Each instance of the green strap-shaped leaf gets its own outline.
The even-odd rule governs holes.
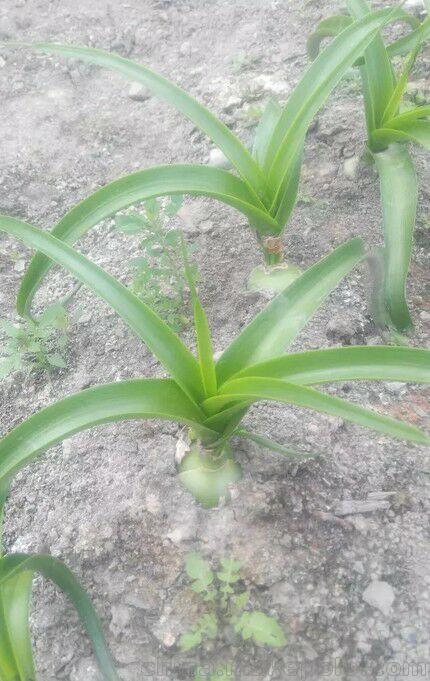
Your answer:
[[[388,102],[381,121],[380,127],[389,126],[389,121],[398,113],[400,105],[403,99],[406,89],[411,71],[415,63],[419,51],[422,45],[421,34],[420,32],[416,39],[416,43],[409,56],[403,68],[396,85]]]
[[[238,428],[234,434],[238,437],[250,440],[261,446],[277,453],[281,454],[287,458],[294,460],[304,460],[316,458],[315,455],[307,453],[299,452],[286,447],[276,442],[269,438],[253,433],[242,428]]]
[[[109,304],[144,342],[189,396],[198,401],[204,394],[198,362],[182,342],[164,322],[144,303],[113,277],[79,253],[55,237],[35,227],[16,219],[0,215],[0,229],[42,252],[47,256],[65,268]]]
[[[375,128],[380,127],[388,104],[392,96],[395,85],[395,79],[392,66],[381,36],[378,32],[364,53],[364,64],[362,72],[365,88],[365,97],[366,117],[369,136]],[[348,0],[347,4],[350,12],[355,19],[361,19],[372,15],[370,7],[366,0]]]
[[[409,109],[396,116],[390,120],[390,126],[394,125],[401,128],[405,124],[414,122],[419,119],[423,118],[424,119],[430,116],[430,105],[421,105],[423,106],[414,107],[413,109]]]
[[[282,108],[276,100],[272,98],[267,101],[267,103],[262,116],[257,127],[255,134],[252,154],[264,172],[268,171],[266,163],[268,147],[274,130],[282,113]]]
[[[361,238],[355,238],[340,246],[305,272],[263,309],[228,347],[217,363],[217,373],[219,386],[233,375],[248,366],[280,355],[295,338],[313,314],[346,274],[364,257],[364,246]]]
[[[25,606],[30,596],[31,584],[34,572],[38,572],[55,583],[72,602],[91,641],[100,669],[103,674],[105,681],[118,681],[118,677],[113,660],[107,646],[99,619],[89,598],[85,591],[68,568],[59,561],[48,555],[37,554],[33,555],[19,554],[11,554],[3,558],[0,562],[0,589],[5,593],[8,602],[6,608],[12,622],[16,614],[15,608],[19,609],[22,616],[15,624],[24,624]],[[15,589],[7,590],[10,580],[14,581],[19,580],[20,587],[19,592]],[[21,678],[30,680],[34,678],[34,673],[30,671],[23,674]],[[19,637],[19,627],[13,628],[13,634]],[[19,638],[17,644],[19,650]]]
[[[303,157],[304,145],[304,139],[303,144],[298,149],[297,156],[289,171],[284,179],[284,185],[280,190],[278,194],[278,205],[273,207],[276,211],[276,221],[283,226],[287,224],[296,203],[300,181],[300,177]]]
[[[397,142],[402,143],[412,142],[423,146],[425,149],[430,150],[430,121],[424,120],[414,120],[410,121],[405,119],[399,120],[400,116],[389,121],[389,127],[379,129],[374,132],[372,138],[378,142],[386,145],[393,144]]]
[[[2,679],[36,679],[29,625],[29,608],[33,577],[32,573],[28,571],[15,575],[2,584],[0,582],[0,607],[2,618],[0,624],[0,643],[6,643],[5,648],[0,649],[0,674],[2,667],[15,668],[11,676],[7,675],[0,677]],[[0,572],[2,565],[6,559],[2,558],[0,562]]]
[[[206,314],[201,304],[197,291],[188,258],[184,237],[181,232],[181,248],[186,278],[189,286],[193,303],[194,323],[196,335],[199,362],[202,380],[206,397],[216,394],[217,390],[217,382],[213,350],[212,339]]]
[[[332,91],[341,80],[346,72],[369,44],[380,28],[397,15],[397,10],[382,10],[369,15],[348,27],[333,40],[310,66],[290,96],[273,134],[268,153],[268,161],[271,166],[268,181],[269,188],[273,188],[273,194],[271,198],[275,199],[286,175],[294,161],[310,124],[317,112],[323,105]]]
[[[218,411],[232,401],[241,401],[248,400],[255,402],[262,400],[271,400],[310,409],[348,420],[355,423],[401,439],[409,440],[423,444],[430,444],[430,438],[418,428],[368,410],[339,398],[324,394],[314,389],[277,379],[253,377],[232,380],[222,386],[218,396],[207,399],[203,404],[208,411]]]
[[[419,25],[411,32],[387,46],[387,51],[390,58],[406,54],[412,50],[415,44],[416,39],[419,33],[423,41],[430,39],[430,18],[428,17]]]
[[[332,38],[336,36],[353,23],[353,19],[349,16],[345,15],[334,15],[319,22],[314,32],[309,37],[307,41],[307,51],[309,59],[313,61],[317,58],[320,51],[320,47],[323,40],[328,37]]]
[[[354,380],[372,380],[399,381],[419,383],[430,383],[430,350],[387,346],[353,346],[301,352],[284,355],[262,363],[253,365],[236,374],[233,379],[249,376],[255,376],[284,379],[302,385]]]
[[[246,215],[263,232],[279,234],[279,226],[259,202],[253,203],[253,198],[247,187],[241,180],[230,173],[213,167],[193,165],[174,165],[172,166],[158,166],[131,174],[110,183],[79,203],[70,210],[51,231],[52,235],[71,245],[98,223],[130,205],[159,196],[179,194],[202,195],[215,198],[235,208]],[[25,315],[29,312],[34,294],[52,264],[48,257],[40,253],[34,256],[22,281],[17,302],[18,314]]]
[[[148,68],[133,61],[105,51],[94,48],[45,43],[38,43],[31,46],[35,49],[68,57],[78,58],[84,61],[117,71],[131,80],[139,82],[149,89],[156,96],[172,105],[189,119],[199,128],[218,146],[257,195],[264,190],[264,178],[257,164],[239,139],[217,118],[204,106],[172,82]]]
[[[388,325],[393,326],[400,332],[406,331],[412,327],[412,322],[407,305],[405,292],[412,248],[413,232],[415,224],[418,196],[418,181],[416,171],[408,149],[399,144],[393,144],[385,151],[373,155],[374,156],[380,179],[381,200],[383,215],[384,245],[384,295],[388,318]]]
[[[216,439],[216,433],[201,425],[205,417],[201,410],[190,400],[174,381],[167,379],[137,379],[107,384],[87,389],[65,398],[34,414],[17,426],[0,441],[0,480],[6,478],[33,459],[41,452],[76,433],[100,424],[130,419],[140,419],[157,418],[178,421],[191,426],[205,439]]]

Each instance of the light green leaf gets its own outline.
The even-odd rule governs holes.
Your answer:
[[[228,347],[217,363],[218,384],[220,385],[233,375],[248,366],[280,355],[295,338],[313,314],[345,275],[364,257],[364,247],[362,239],[356,238],[346,242],[306,271],[263,309]]]
[[[387,51],[390,58],[397,56],[406,54],[412,50],[415,44],[418,35],[420,34],[423,42],[430,38],[430,18],[426,18],[416,29],[387,46]]]
[[[206,437],[214,436],[211,431],[201,426],[202,413],[174,382],[168,379],[139,379],[113,383],[87,389],[61,400],[31,416],[15,428],[0,441],[0,480],[11,475],[42,451],[78,432],[103,423],[128,419],[159,418],[178,421],[191,426]]]
[[[198,362],[182,342],[156,314],[136,296],[106,272],[57,238],[19,220],[5,216],[0,216],[0,229],[14,236],[30,246],[42,251],[45,255],[64,267],[94,292],[111,305],[136,334],[140,337],[190,397],[198,400],[204,395]]]
[[[213,581],[214,575],[210,568],[209,564],[204,560],[200,554],[196,552],[191,552],[186,557],[186,571],[189,577],[200,582],[206,586],[210,585]]]
[[[302,453],[283,446],[269,438],[250,432],[243,428],[239,428],[234,433],[236,436],[250,440],[263,447],[280,454],[290,459],[299,461],[301,460],[316,459],[315,455],[307,453]]]
[[[197,343],[199,363],[205,394],[208,397],[216,394],[217,388],[217,379],[216,375],[211,334],[206,314],[199,299],[189,261],[185,243],[182,233],[181,234],[181,247],[185,273],[190,289],[193,302],[194,322]]]
[[[186,652],[196,647],[201,644],[202,640],[202,634],[198,631],[194,632],[189,632],[185,634],[181,635],[180,639],[178,644],[182,652]]]
[[[375,128],[380,127],[386,110],[395,88],[395,79],[392,67],[381,36],[378,32],[364,53],[364,64],[362,71],[363,83],[365,90],[366,117],[369,136]],[[372,15],[369,4],[366,0],[348,0],[347,4],[350,12],[355,19],[362,19]]]
[[[58,353],[52,353],[46,355],[46,359],[47,359],[50,365],[59,368],[66,368],[67,364],[64,358]]]
[[[352,18],[346,15],[334,15],[321,21],[317,26],[314,32],[308,37],[307,44],[307,52],[311,61],[315,60],[318,56],[320,50],[320,46],[325,37],[330,37],[331,38],[336,36],[346,28],[351,25],[353,21]]]
[[[20,574],[16,574],[0,586],[0,672],[2,679],[35,679],[35,671],[29,625],[29,607],[33,577],[32,572],[25,572]],[[0,558],[0,574],[2,566],[5,562],[5,558]]]
[[[388,316],[387,321],[388,325],[392,326],[400,332],[404,332],[412,328],[412,322],[407,305],[405,291],[411,255],[418,198],[418,180],[414,164],[407,149],[403,145],[393,144],[385,151],[377,153],[374,156],[380,179],[381,200],[383,215],[384,247],[384,298]],[[418,125],[418,120],[414,125]]]
[[[354,380],[377,380],[422,383],[430,383],[430,350],[403,347],[381,346],[353,346],[301,352],[281,356],[265,362],[247,367],[231,378],[241,378],[249,376],[284,379],[300,385],[309,385]]]
[[[284,633],[275,618],[270,617],[259,611],[244,612],[235,627],[237,632],[241,633],[243,639],[247,640],[252,637],[257,645],[267,645],[271,647],[281,647],[286,645],[286,639]]]
[[[158,166],[131,174],[110,183],[76,205],[67,213],[53,229],[51,234],[69,245],[73,244],[96,224],[129,206],[153,197],[176,194],[202,195],[212,197],[232,206],[246,215],[263,232],[276,234],[280,231],[278,224],[265,210],[263,204],[253,202],[252,194],[241,180],[230,173],[213,167],[193,165],[174,165],[170,166]],[[52,264],[48,257],[39,253],[34,256],[22,281],[17,300],[17,311],[24,316],[28,314],[34,294]]]
[[[423,146],[425,149],[430,150],[430,121],[426,120],[405,120],[403,119],[398,121],[397,117],[389,121],[389,127],[378,129],[373,134],[372,139],[382,144],[389,145],[397,142],[402,143],[412,142]]]
[[[115,226],[117,230],[129,234],[135,234],[140,232],[148,226],[148,221],[143,217],[137,214],[131,215],[122,215],[117,217],[115,221]]]
[[[401,439],[405,439],[422,444],[430,444],[430,438],[418,428],[365,409],[342,399],[325,394],[311,388],[298,385],[278,379],[250,377],[231,380],[223,385],[218,396],[206,400],[203,405],[209,412],[218,410],[233,401],[241,401],[250,400],[254,402],[261,400],[271,400],[285,403],[329,414]]]
[[[45,43],[38,43],[31,46],[35,49],[67,57],[78,58],[93,64],[118,71],[129,79],[141,83],[155,95],[173,106],[188,118],[210,138],[223,152],[242,176],[257,193],[264,188],[264,179],[258,166],[247,150],[236,136],[218,119],[205,107],[180,88],[162,76],[142,65],[114,54],[97,49],[86,47]]]
[[[255,134],[252,153],[261,168],[267,173],[266,161],[267,151],[274,129],[277,124],[282,113],[282,109],[278,102],[274,99],[270,98],[267,103],[262,116],[257,127]]]
[[[31,579],[34,572],[39,572],[45,577],[53,581],[66,595],[72,602],[90,639],[100,668],[106,681],[118,681],[119,678],[104,638],[101,625],[89,598],[69,569],[60,562],[50,556],[42,555],[11,554],[2,558],[0,562],[0,589],[6,596],[6,609],[9,605],[9,621],[15,625],[12,633],[17,643],[17,651],[22,645],[27,646],[29,639],[26,629],[20,631],[18,627],[24,626],[24,619],[27,613],[28,602],[31,588]],[[34,678],[34,672],[27,663],[27,669],[22,678]],[[7,589],[11,579],[15,582],[11,590]],[[19,617],[15,622],[14,618],[19,612]]]

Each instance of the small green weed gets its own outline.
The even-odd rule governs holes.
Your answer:
[[[130,213],[116,217],[116,229],[124,233],[141,235],[140,247],[142,255],[131,260],[130,264],[133,269],[132,291],[147,304],[175,331],[179,331],[189,325],[190,319],[186,312],[188,303],[187,284],[182,262],[180,229],[169,228],[170,219],[176,215],[183,203],[183,196],[171,196],[167,204],[164,200],[151,199],[143,203],[143,211]],[[198,268],[193,264],[191,273],[196,283],[198,278]],[[188,248],[189,254],[193,248]]]
[[[198,553],[189,553],[186,559],[186,571],[191,580],[191,589],[200,596],[206,611],[196,622],[189,631],[180,637],[179,646],[182,652],[197,648],[206,640],[220,638],[226,629],[231,629],[245,641],[252,641],[259,646],[281,647],[286,644],[285,635],[277,620],[260,611],[249,608],[250,594],[242,588],[241,563],[231,558],[225,557],[219,560],[218,571],[213,571],[207,561]],[[231,665],[223,664],[220,669],[230,669],[228,678],[232,679]],[[197,667],[195,679],[201,679],[201,673]],[[212,678],[221,678],[217,670]]]
[[[58,302],[47,307],[38,320],[24,319],[16,324],[8,320],[0,320],[0,330],[7,338],[5,345],[0,350],[0,379],[16,371],[31,371],[39,369],[49,371],[55,368],[63,368],[67,366],[65,356],[68,339],[67,331],[70,323],[69,315],[62,303]]]

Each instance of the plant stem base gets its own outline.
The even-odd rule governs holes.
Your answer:
[[[176,450],[176,464],[180,481],[183,485],[204,508],[213,508],[230,499],[230,486],[242,477],[242,470],[239,464],[234,461],[232,450],[227,444],[219,451],[215,452],[204,448],[198,440],[185,441],[181,438],[178,442]]]

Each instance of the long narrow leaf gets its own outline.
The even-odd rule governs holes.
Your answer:
[[[158,196],[179,194],[202,195],[215,198],[235,208],[246,215],[263,232],[277,234],[280,228],[265,210],[261,203],[253,204],[253,198],[247,187],[240,179],[225,171],[207,166],[189,165],[174,165],[172,166],[158,166],[131,174],[110,183],[76,205],[68,212],[52,230],[52,235],[69,244],[73,244],[95,225],[119,211],[133,204]],[[33,258],[23,279],[18,296],[17,307],[19,314],[24,315],[29,312],[32,299],[38,287],[52,264],[48,257],[39,253]]]
[[[334,15],[321,21],[317,26],[314,32],[309,37],[307,41],[307,52],[309,57],[312,61],[316,59],[320,51],[320,47],[323,40],[328,37],[332,38],[338,35],[346,28],[352,24],[353,20],[350,16],[344,15]]]
[[[139,82],[149,89],[154,95],[172,105],[209,136],[212,140],[223,152],[254,191],[256,195],[264,189],[264,179],[258,166],[251,155],[236,136],[217,118],[205,107],[176,85],[157,73],[142,65],[114,54],[94,48],[44,43],[37,43],[31,46],[40,51],[76,58],[117,71],[131,80]]]
[[[386,145],[393,144],[397,142],[402,143],[412,142],[423,146],[425,149],[430,150],[430,121],[424,120],[406,121],[395,118],[389,121],[389,127],[376,130],[373,135],[374,139]]]
[[[278,194],[278,203],[276,207],[276,221],[281,225],[286,225],[288,221],[296,203],[300,181],[300,176],[302,164],[304,147],[304,139],[302,144],[298,149],[296,159],[292,164],[284,179],[284,185],[280,190]]]
[[[386,110],[395,88],[395,79],[392,67],[381,35],[378,33],[364,52],[365,65],[361,68],[365,71],[365,79],[367,92],[366,103],[366,114],[369,136],[374,129],[380,127]],[[350,12],[355,19],[361,19],[372,14],[367,0],[348,0],[347,4]]]
[[[314,459],[316,456],[308,453],[302,453],[283,446],[267,437],[255,434],[242,428],[236,430],[235,435],[242,438],[252,441],[259,445],[293,460],[303,460]]]
[[[145,343],[190,397],[199,400],[203,394],[203,389],[198,362],[182,342],[164,322],[145,304],[125,287],[102,269],[55,237],[19,220],[5,216],[0,216],[0,229],[42,252],[56,262],[64,267],[110,305]]]
[[[40,555],[12,554],[3,558],[0,562],[0,588],[7,587],[9,581],[23,577],[27,580],[27,591],[29,592],[31,585],[30,579],[34,572],[38,572],[55,583],[65,594],[71,600],[90,639],[100,668],[106,681],[118,681],[119,678],[112,658],[106,644],[100,621],[88,596],[70,570],[59,561],[49,555]],[[34,677],[31,673],[21,678],[29,679]]]
[[[384,291],[389,323],[402,333],[412,327],[412,322],[407,305],[405,292],[412,247],[413,232],[415,224],[418,196],[418,180],[414,165],[407,148],[398,144],[389,147],[386,151],[375,154],[374,156],[380,179],[381,197],[385,248],[384,249]]]
[[[424,119],[430,116],[430,105],[423,105],[406,110],[396,116],[390,120],[390,126],[393,124],[402,127],[402,125],[416,121],[418,119],[422,118]]]
[[[182,254],[186,278],[190,289],[193,302],[194,322],[195,327],[199,362],[204,390],[207,397],[214,395],[217,391],[217,382],[211,334],[206,314],[201,304],[196,288],[190,265],[183,235],[181,233],[181,240]]]
[[[387,51],[390,58],[406,54],[413,49],[418,34],[420,33],[423,41],[430,39],[430,18],[426,18],[417,28],[408,34],[388,45]]]
[[[430,444],[430,438],[418,428],[368,410],[336,397],[324,394],[312,388],[297,385],[283,380],[250,377],[233,380],[222,386],[219,396],[210,398],[203,403],[205,408],[210,411],[217,411],[226,406],[233,400],[249,400],[254,402],[262,400],[269,400],[286,403],[339,417],[392,436],[424,444]]]
[[[415,45],[408,58],[401,73],[397,83],[387,104],[386,108],[383,114],[380,127],[389,126],[388,122],[397,114],[405,92],[410,74],[415,62],[422,43],[421,34],[418,34]]]
[[[370,380],[399,381],[421,383],[430,383],[430,351],[415,348],[382,346],[354,346],[327,349],[288,354],[259,364],[252,365],[235,375],[232,379],[255,376],[284,379],[302,385],[354,380]]]
[[[228,347],[217,363],[218,385],[229,379],[234,374],[248,366],[280,355],[293,340],[324,300],[337,285],[364,256],[364,246],[361,238],[355,238],[342,245],[306,271],[263,309]]]
[[[266,162],[268,147],[274,130],[282,113],[282,109],[278,102],[273,99],[269,99],[265,108],[262,116],[256,130],[253,146],[253,155],[257,162],[264,172],[267,172]]]
[[[35,679],[35,670],[29,626],[29,608],[33,577],[32,573],[28,571],[15,575],[0,586],[0,597],[2,601],[4,622],[0,626],[4,626],[7,631],[10,643],[10,653],[15,662],[16,669],[19,673],[19,677],[11,677],[22,679]],[[0,572],[6,558],[1,558],[0,563]],[[0,651],[1,656],[4,651]]]
[[[130,419],[158,418],[177,421],[190,425],[205,438],[214,438],[217,434],[201,425],[205,417],[201,410],[193,404],[176,384],[171,379],[137,379],[107,384],[87,389],[65,398],[38,412],[17,426],[0,441],[0,480],[9,476],[46,449],[80,431],[105,423]]]
[[[289,170],[296,157],[298,149],[314,116],[323,105],[332,91],[375,36],[379,29],[398,14],[397,10],[381,10],[370,15],[346,28],[326,47],[308,69],[291,95],[273,134],[268,153],[268,161],[272,164],[267,184],[275,189],[271,199],[275,199],[285,175]]]

